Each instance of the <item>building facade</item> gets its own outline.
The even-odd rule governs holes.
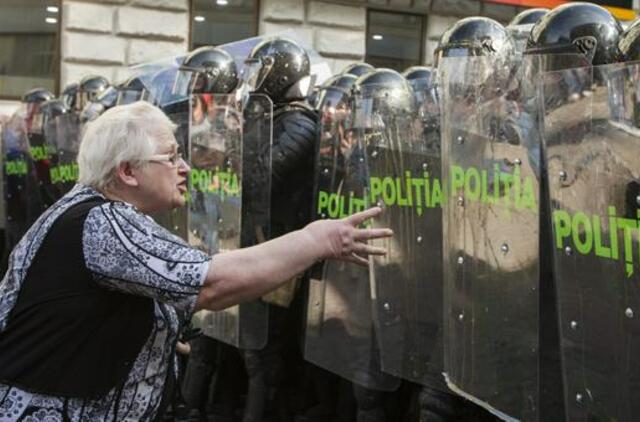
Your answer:
[[[446,28],[462,17],[477,15],[491,17],[505,24],[524,8],[504,3],[522,4],[527,2],[502,0],[498,2],[471,0],[215,0],[151,0],[52,0],[54,7],[41,0],[26,0],[34,6],[56,11],[52,17],[45,17],[48,23],[57,21],[55,64],[52,68],[56,94],[69,83],[76,82],[88,74],[100,74],[117,83],[128,79],[135,65],[185,53],[196,46],[204,44],[219,44],[251,36],[293,31],[298,39],[318,52],[335,73],[353,61],[367,61],[377,66],[394,67],[398,70],[417,64],[430,64],[439,38]],[[20,95],[0,95],[0,114],[8,114]]]

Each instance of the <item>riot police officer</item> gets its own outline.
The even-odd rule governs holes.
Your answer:
[[[193,51],[187,55],[175,73],[172,68],[162,70],[153,77],[150,97],[177,125],[176,138],[195,168],[200,166],[201,156],[209,161],[211,148],[209,136],[217,129],[226,125],[208,121],[213,114],[208,107],[215,107],[215,94],[231,94],[239,84],[238,72],[234,59],[227,51],[215,47],[205,46]],[[237,374],[242,368],[233,348],[206,335],[200,335],[190,341],[191,348],[182,382],[182,395],[188,407],[197,410],[201,418],[214,411],[216,418],[230,417],[235,409],[231,391],[243,380]],[[185,210],[176,211],[166,222],[172,231],[177,229],[179,235],[191,239],[201,234],[199,242],[207,247],[214,247],[216,240],[202,234],[207,232],[211,221],[220,218],[220,204],[209,194],[192,190],[190,204],[191,212],[190,221],[187,228]],[[221,393],[226,397],[214,404],[212,396],[215,390],[225,390]],[[215,119],[225,118],[222,114],[215,114]],[[215,388],[221,383],[225,383],[224,389]],[[235,376],[228,376],[236,370]]]
[[[273,103],[273,131],[271,189],[271,236],[275,237],[300,228],[310,221],[313,177],[313,162],[317,136],[317,114],[306,100],[310,86],[310,60],[306,51],[294,41],[282,38],[264,40],[252,50],[249,59],[261,64],[254,83],[254,93],[267,95]],[[296,388],[285,380],[287,378],[295,377],[295,372],[303,365],[296,339],[300,329],[302,299],[295,279],[288,286],[263,299],[271,304],[267,346],[259,350],[243,350],[244,357],[249,377],[249,387],[244,422],[261,421],[269,411],[276,420],[286,420],[292,412],[291,401],[285,396]],[[287,385],[291,385],[291,391],[286,390]]]
[[[534,24],[527,45],[526,54],[539,55],[543,57],[544,71],[550,71],[602,65],[615,62],[619,56],[619,39],[623,31],[621,25],[608,10],[598,5],[584,2],[564,4],[553,9]],[[541,249],[540,258],[541,262],[540,303],[540,360],[541,380],[540,384],[541,418],[565,412],[567,405],[561,401],[563,379],[560,375],[563,369],[560,356],[562,352],[559,327],[558,297],[559,287],[554,269],[557,264],[553,262],[552,251],[545,247]],[[602,84],[599,72],[594,72],[592,81],[584,80],[585,72],[569,70],[555,75],[563,80],[551,84],[548,77],[544,87],[545,107],[550,110],[558,104],[566,102],[568,97],[579,98],[583,96],[583,87],[592,83]],[[545,174],[548,164],[543,160],[541,166],[540,243],[546,246],[552,244],[550,189],[549,174]],[[614,96],[609,100],[616,103],[622,99]],[[610,91],[617,94],[623,92],[618,87]],[[620,106],[614,106],[611,110],[621,110]],[[606,83],[616,83],[613,78]],[[618,83],[624,83],[623,79],[618,79]]]
[[[3,150],[5,167],[4,178],[4,198],[6,206],[6,243],[5,256],[7,256],[26,231],[39,216],[44,208],[38,187],[34,164],[29,147],[31,142],[29,138],[41,136],[42,128],[42,120],[41,105],[46,101],[53,99],[54,95],[46,89],[40,88],[35,88],[23,94],[21,107],[2,128]]]

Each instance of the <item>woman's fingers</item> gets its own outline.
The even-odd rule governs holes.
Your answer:
[[[353,252],[360,255],[374,255],[381,256],[387,254],[387,248],[379,247],[359,242],[355,242],[353,249]]]
[[[372,207],[372,208],[359,212],[347,217],[347,221],[355,226],[358,226],[368,219],[372,218],[380,214],[383,210],[379,207]]]
[[[377,229],[356,229],[354,235],[354,239],[357,240],[364,241],[372,239],[385,238],[393,236],[393,230],[386,228],[379,228]]]
[[[355,252],[350,255],[344,258],[343,259],[343,260],[360,265],[364,266],[368,266],[368,259],[362,257],[358,255]]]

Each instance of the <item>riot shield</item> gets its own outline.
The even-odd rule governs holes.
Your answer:
[[[202,94],[191,98],[191,119],[189,135],[189,152],[191,165],[189,207],[189,242],[211,254],[220,253],[259,243],[269,237],[271,120],[272,114],[272,104],[266,96],[252,95],[244,109],[233,94],[216,95]],[[268,306],[259,300],[216,312],[202,311],[194,316],[193,321],[206,335],[231,345],[245,349],[255,349],[263,347],[267,340]]]
[[[562,350],[566,415],[567,420],[609,420],[628,421],[637,420],[640,410],[638,382],[640,366],[635,363],[634,353],[640,350],[638,316],[640,301],[638,262],[639,241],[638,228],[640,197],[640,162],[636,159],[640,146],[640,134],[638,118],[638,87],[640,68],[637,63],[568,69],[545,74],[543,79],[544,109],[544,134],[553,235],[552,246],[554,258]]]
[[[442,171],[444,179],[443,244],[445,355],[445,376],[450,388],[503,418],[534,420],[538,419],[539,349],[538,311],[539,261],[539,207],[540,145],[536,122],[537,105],[533,75],[535,68],[527,55],[519,63],[504,62],[493,57],[447,58],[441,63],[442,137]]]
[[[373,258],[371,279],[374,307],[374,320],[380,348],[382,368],[387,373],[441,390],[447,391],[442,374],[444,370],[442,323],[442,198],[440,150],[439,114],[434,80],[418,83],[413,87],[414,109],[400,113],[368,96],[368,92],[363,92],[360,101],[372,104],[372,112],[382,126],[381,135],[367,145],[368,166],[370,173],[371,201],[382,205],[386,211],[373,224],[394,229],[394,238],[379,243],[387,249],[387,256]]]
[[[526,44],[534,24],[520,24],[518,25],[511,25],[507,26],[507,30],[512,37],[515,43],[516,47],[516,52],[519,54],[523,54],[526,49]]]
[[[57,200],[51,178],[51,152],[48,146],[47,137],[52,128],[49,118],[45,121],[44,116],[40,110],[33,118],[28,131],[28,137],[30,157],[33,163],[39,193],[41,209],[33,213],[40,213],[50,206]]]
[[[173,103],[170,108],[166,108],[161,104],[160,106],[172,122],[176,125],[175,136],[178,146],[178,150],[181,151],[186,160],[190,161],[189,134],[190,118],[188,100],[178,103]],[[165,228],[186,241],[189,239],[189,211],[187,205],[152,215],[156,222]]]
[[[42,204],[36,178],[35,171],[29,150],[27,109],[24,104],[2,128],[2,140],[4,172],[3,171],[4,197],[6,208],[6,250],[9,254],[13,248],[42,211]]]
[[[360,386],[377,390],[392,391],[398,388],[400,380],[382,372],[380,351],[375,333],[369,268],[339,261],[326,261],[315,266],[310,279],[305,338],[305,359]],[[365,209],[369,203],[369,175],[366,159],[367,138],[370,132],[367,128],[358,126],[372,117],[363,101],[356,101],[350,106],[345,103],[334,104],[321,110],[320,139],[315,165],[316,171],[314,202],[314,212],[317,219],[332,218],[341,218]]]
[[[50,177],[52,184],[58,195],[62,196],[70,190],[77,183],[79,174],[77,160],[81,138],[81,127],[79,115],[75,113],[66,113],[53,119],[56,135],[50,138],[49,149],[52,153],[51,155],[52,163],[50,170]]]

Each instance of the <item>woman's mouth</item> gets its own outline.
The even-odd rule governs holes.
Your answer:
[[[187,185],[185,180],[177,185],[179,191],[183,194],[187,192]]]

